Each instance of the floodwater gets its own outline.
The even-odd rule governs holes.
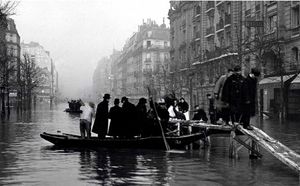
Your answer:
[[[54,133],[58,131],[79,134],[79,115],[73,115],[63,112],[66,105],[62,104],[51,110],[44,108],[39,108],[30,115],[25,113],[18,117],[13,112],[9,119],[0,121],[0,185],[124,185],[201,185],[208,186],[227,185],[231,186],[238,185],[299,185],[299,175],[267,152],[261,149],[263,155],[263,159],[253,160],[248,159],[248,151],[244,149],[240,151],[238,159],[230,159],[228,156],[229,138],[223,137],[210,138],[212,145],[208,148],[204,149],[174,152],[168,152],[161,150],[103,149],[98,150],[60,149],[56,148],[50,143],[40,138],[40,134],[44,131]],[[298,122],[290,122],[283,124],[270,120],[266,120],[257,125],[270,135],[300,154],[300,128]]]

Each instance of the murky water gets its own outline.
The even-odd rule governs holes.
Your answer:
[[[299,175],[268,153],[262,150],[263,158],[256,160],[249,160],[247,151],[243,149],[239,154],[239,159],[234,160],[228,158],[228,149],[229,139],[224,137],[212,138],[212,144],[211,148],[189,151],[182,153],[169,153],[162,150],[104,149],[96,151],[88,150],[82,150],[58,149],[38,136],[45,131],[55,133],[59,131],[79,134],[78,124],[79,116],[63,112],[66,105],[59,105],[53,110],[39,108],[30,117],[24,113],[22,117],[16,117],[13,112],[8,122],[1,121],[0,128],[0,185],[123,185],[231,185],[299,185]],[[259,125],[263,130],[300,154],[300,128],[298,122],[291,122],[284,124],[269,120]]]

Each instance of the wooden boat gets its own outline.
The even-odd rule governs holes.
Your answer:
[[[142,138],[124,139],[116,139],[112,138],[98,139],[97,137],[93,137],[90,139],[82,139],[79,135],[67,134],[52,134],[44,132],[44,133],[40,134],[41,137],[57,146],[63,147],[88,148],[97,148],[101,147],[112,148],[125,148],[158,149],[165,149],[165,145],[161,136],[155,136]],[[196,134],[184,135],[180,136],[166,137],[168,143],[171,148],[177,148],[175,149],[181,148],[206,136],[202,133],[194,133]]]
[[[69,108],[68,108],[64,110],[66,111],[64,112],[73,113],[82,113],[84,111],[80,110],[72,110]]]

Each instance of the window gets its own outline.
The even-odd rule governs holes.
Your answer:
[[[151,47],[151,41],[147,41],[147,48]]]
[[[231,14],[231,3],[229,2],[227,2],[226,7],[225,13],[230,14]]]
[[[292,56],[293,62],[294,60],[297,64],[299,61],[299,49],[297,47],[293,47],[292,50]]]
[[[297,7],[292,8],[292,26],[295,27],[299,26],[300,25],[299,12],[299,6],[295,6]]]
[[[196,8],[195,13],[196,11],[196,15],[199,15],[201,12],[201,7],[198,5]]]
[[[230,30],[226,32],[226,35],[225,38],[226,36],[225,41],[226,46],[230,46],[231,42],[231,34]]]
[[[164,46],[167,47],[168,46],[168,42],[164,41]]]
[[[146,61],[151,61],[151,55],[152,54],[148,53],[146,55]]]
[[[272,33],[277,30],[277,15],[272,15],[274,16],[269,16],[267,20],[267,28],[266,33]]]

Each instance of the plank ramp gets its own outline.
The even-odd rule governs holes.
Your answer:
[[[183,126],[189,126],[198,127],[204,129],[211,129],[223,131],[230,131],[234,128],[232,126],[228,125],[219,125],[213,124],[202,122],[201,122],[198,120],[177,120],[173,119],[169,121],[169,123],[173,123],[174,124],[179,123]]]
[[[278,159],[285,164],[291,168],[299,173],[300,173],[300,155],[298,154],[294,151],[290,149],[286,146],[281,143],[277,140],[271,137],[264,132],[260,129],[253,126],[253,130],[249,130],[245,129],[240,125],[238,125],[237,128],[239,131],[248,136],[253,140],[256,142],[263,148],[269,152]]]

